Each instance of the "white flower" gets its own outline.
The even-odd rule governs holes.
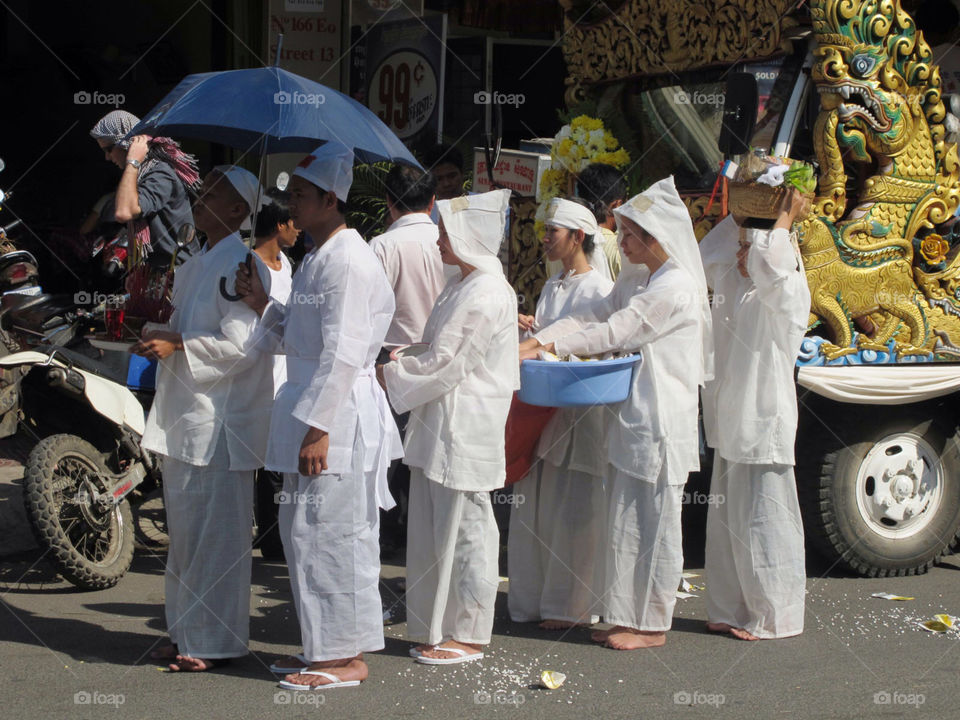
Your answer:
[[[571,136],[572,131],[570,125],[564,125],[559,132],[555,138],[555,142],[558,142]]]

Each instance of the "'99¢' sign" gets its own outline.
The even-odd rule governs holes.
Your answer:
[[[403,140],[414,135],[428,123],[437,105],[437,77],[431,65],[424,56],[414,51],[404,50],[395,53],[384,59],[372,75],[368,95],[370,109]]]

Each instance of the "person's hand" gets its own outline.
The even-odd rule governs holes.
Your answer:
[[[261,316],[270,299],[263,286],[258,272],[251,268],[247,267],[246,263],[239,263],[235,280],[235,293],[241,295],[241,301],[247,305]]]
[[[155,330],[145,334],[139,342],[130,348],[129,352],[151,359],[161,360],[171,355],[176,351],[183,349],[183,340],[181,334],[168,331]]]
[[[375,372],[377,381],[384,391],[388,390],[387,389],[384,374],[384,369],[385,365],[381,364],[375,365]]]
[[[329,436],[327,432],[310,426],[304,437],[301,446],[299,456],[298,471],[300,475],[305,476],[317,475],[328,469],[327,458],[329,447]]]
[[[539,358],[540,349],[528,349],[520,351],[519,358],[520,364],[525,360],[531,359],[535,360]]]
[[[137,135],[132,138],[126,156],[127,161],[133,160],[141,162],[146,158],[149,150],[148,142],[150,138],[145,135]]]
[[[749,244],[741,242],[737,254],[737,268],[742,277],[749,278],[749,275],[747,271],[747,261],[750,248]]]
[[[521,331],[528,332],[534,329],[535,319],[533,315],[518,314],[518,325]]]
[[[804,218],[810,212],[810,200],[806,197],[795,188],[791,188],[789,193],[783,200],[779,208],[779,213],[774,228],[779,228],[790,229],[794,223]]]

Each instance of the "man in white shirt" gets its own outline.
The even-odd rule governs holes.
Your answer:
[[[397,164],[389,172],[385,180],[387,205],[391,223],[387,231],[371,241],[370,246],[381,262],[394,293],[396,308],[378,363],[389,362],[389,353],[392,349],[421,341],[425,324],[446,281],[438,245],[438,227],[429,216],[434,206],[436,183],[432,173]],[[409,469],[397,460],[388,473],[390,491],[399,505],[383,517],[381,527],[381,541],[384,552],[388,554],[405,545]],[[403,436],[409,414],[405,413],[394,417]]]
[[[271,423],[265,467],[285,474],[279,521],[304,653],[281,659],[270,667],[285,676],[281,687],[305,691],[358,686],[369,674],[362,654],[384,648],[381,598],[379,591],[379,509],[393,507],[385,482],[390,461],[403,453],[385,395],[374,376],[374,365],[394,312],[393,293],[372,251],[356,230],[345,227],[345,204],[352,179],[353,151],[330,141],[302,159],[289,184],[291,219],[317,241],[298,269],[285,305],[269,298],[257,276],[241,267],[237,275],[237,290],[262,318],[255,346],[286,354],[287,378],[276,397]]]
[[[248,652],[254,470],[263,464],[272,399],[271,360],[247,348],[257,324],[257,315],[243,303],[227,301],[219,292],[219,278],[233,278],[238,263],[244,261],[249,252],[237,232],[248,219],[260,193],[257,180],[248,170],[220,165],[208,174],[194,209],[195,226],[208,236],[205,253],[191,258],[177,270],[173,291],[174,312],[165,328],[146,332],[131,352],[159,360],[156,397],[148,418],[142,446],[163,456],[163,486],[170,540],[165,579],[166,620],[171,643],[157,649],[151,656],[169,661],[171,671],[204,671]]]

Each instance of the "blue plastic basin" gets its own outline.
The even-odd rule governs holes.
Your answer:
[[[642,358],[640,354],[607,360],[581,362],[577,361],[556,362],[536,360],[525,360],[520,367],[521,383],[518,400],[528,404],[551,407],[580,407],[621,402],[629,396],[633,373]]]

